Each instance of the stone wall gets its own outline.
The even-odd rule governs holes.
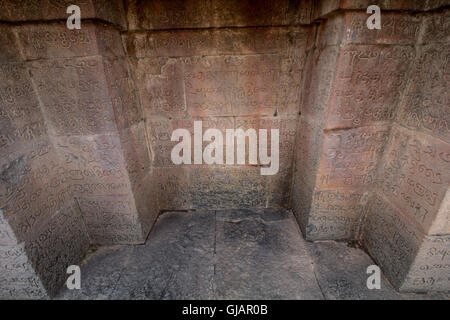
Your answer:
[[[292,207],[305,237],[310,240],[360,240],[398,289],[414,291],[448,290],[449,242],[449,114],[448,110],[449,0],[406,1],[286,0],[277,1],[227,0],[199,1],[123,0],[4,0],[0,2],[0,273],[0,298],[35,298],[53,296],[66,280],[66,266],[80,263],[91,245],[132,244],[144,242],[159,212],[166,210]],[[185,128],[193,132],[194,121],[201,120],[205,129],[271,129],[280,129],[280,170],[275,176],[260,175],[261,165],[174,165],[169,157],[175,143],[170,140],[173,129]],[[382,8],[382,30],[367,30],[365,9],[373,3]],[[72,3],[81,6],[82,30],[66,29],[66,7]]]
[[[449,4],[444,1],[370,2],[379,5],[382,9],[382,30],[369,30],[365,24],[367,17],[365,10],[370,3],[363,1],[321,1],[315,8],[314,16],[320,23],[314,47],[308,55],[301,111],[302,115],[298,135],[292,206],[304,234],[310,240],[359,239],[398,289],[405,291],[445,290],[449,288],[449,207],[448,203],[449,173],[448,99],[449,11],[442,7]]]
[[[14,1],[3,1],[1,20],[10,22],[1,25],[0,51],[1,69],[0,79],[1,143],[0,197],[1,217],[0,244],[2,252],[1,266],[2,270],[0,296],[30,298],[54,295],[65,282],[67,266],[80,263],[90,245],[143,243],[158,213],[157,198],[151,179],[151,160],[144,121],[134,82],[121,40],[120,29],[125,20],[122,2],[79,1],[83,14],[87,14],[81,30],[68,30],[65,23],[66,13],[67,3],[50,1],[26,1],[20,5]]]
[[[243,26],[238,14],[234,15],[236,21],[218,17],[213,21],[188,25],[190,29],[173,31],[152,29],[185,28],[182,18],[179,25],[171,25],[172,17],[167,17],[167,24],[152,25],[151,13],[136,20],[133,8],[128,12],[131,31],[122,36],[131,60],[147,124],[151,149],[155,157],[153,163],[161,192],[160,207],[164,210],[202,208],[216,209],[221,208],[266,207],[289,206],[294,145],[301,91],[301,84],[307,46],[313,35],[313,28],[305,26],[260,27],[254,28]],[[194,121],[203,121],[203,133],[209,128],[218,128],[225,137],[225,129],[280,129],[280,173],[272,176],[261,176],[259,166],[239,165],[232,166],[218,165],[174,165],[171,160],[171,150],[178,143],[170,141],[172,130],[186,127],[192,134]],[[137,12],[153,12],[150,7],[162,5],[166,1],[141,2]],[[168,12],[177,17],[195,13],[176,7]],[[280,17],[274,16],[271,23],[283,25],[287,22]],[[205,25],[222,26],[218,29],[203,29]],[[229,2],[223,1],[219,5],[228,6]]]
[[[401,99],[398,104],[388,143],[379,167],[376,192],[367,208],[367,220],[364,227],[362,238],[369,251],[389,275],[393,283],[403,291],[448,290],[450,283],[450,201],[450,137],[449,132],[450,116],[449,107],[450,67],[449,63],[450,51],[450,10],[446,9],[418,15],[421,22],[419,36],[414,46],[415,58],[408,71],[408,78]]]

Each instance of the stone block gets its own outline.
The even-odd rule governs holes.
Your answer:
[[[384,159],[381,171],[382,191],[385,197],[401,211],[422,227],[421,232],[428,234],[442,234],[450,231],[442,222],[447,216],[443,202],[450,184],[449,162],[450,146],[438,139],[409,130],[398,126],[394,126]]]
[[[24,57],[29,60],[44,58],[64,58],[86,56],[96,55],[113,56],[120,56],[124,54],[120,33],[111,26],[90,22],[83,22],[83,28],[72,30],[68,29],[65,22],[53,22],[45,24],[27,24],[16,27],[19,41],[22,48]]]
[[[67,267],[71,265],[80,265],[82,260],[88,251],[90,242],[77,205],[74,201],[71,201],[50,217],[42,222],[39,229],[33,235],[25,244],[25,250],[46,291],[49,296],[54,296],[67,280]]]
[[[448,111],[448,101],[450,101],[449,82],[448,74],[450,66],[447,58],[450,51],[450,45],[445,45],[431,44],[419,47],[418,52],[418,56],[414,64],[413,70],[409,76],[410,80],[398,112],[397,118],[398,122],[409,128],[427,133],[439,137],[448,143],[450,140],[450,135],[449,131],[450,121],[450,115]]]
[[[229,167],[231,166],[221,167],[217,166],[213,167],[210,166],[206,167],[198,167],[190,169],[190,184],[189,188],[192,201],[193,208],[223,209],[228,208],[260,208],[265,207],[266,201],[266,185],[267,177],[260,175],[260,169],[251,166]]]
[[[120,194],[100,196],[89,196],[87,195],[77,198],[80,209],[90,240],[92,244],[101,245],[122,244],[141,243],[144,241],[136,207],[135,200],[132,194]]]
[[[22,56],[19,48],[19,44],[16,35],[14,34],[12,26],[5,24],[0,23],[0,65],[9,62],[17,62],[22,60]]]
[[[143,119],[143,114],[140,107],[138,94],[135,85],[135,80],[130,70],[126,59],[121,57],[109,57],[103,59],[103,64],[107,86],[115,117],[116,126],[119,131],[130,127],[136,124]]]
[[[405,280],[404,284],[400,287],[400,291],[411,292],[420,292],[439,291],[448,292],[450,285],[450,278],[449,274],[450,266],[450,253],[449,248],[450,238],[448,234],[447,235],[437,236],[426,236],[423,241],[416,257]]]
[[[65,20],[70,16],[66,12],[69,5],[76,5],[80,7],[81,15],[82,19],[100,19],[117,25],[122,28],[126,28],[125,15],[122,1],[118,0],[60,0],[56,1],[50,0],[26,0],[19,2],[12,0],[2,0],[2,9],[0,13],[0,20],[16,22],[28,21],[51,20]]]
[[[320,0],[315,3],[315,6],[313,12],[313,20],[326,18],[340,10],[360,10],[365,12],[370,5],[378,5],[382,11],[424,11],[436,9],[444,7],[450,4],[449,0],[432,0],[428,1],[418,0],[398,0],[394,1],[378,0]]]
[[[316,49],[309,52],[306,62],[304,74],[302,105],[300,110],[302,118],[311,123],[315,123],[319,127],[323,128],[326,122],[329,106],[329,102],[331,95],[334,82],[337,61],[339,54],[339,48],[334,46],[330,46],[322,49]]]
[[[297,132],[297,136],[295,148],[295,153],[294,157],[295,161],[295,172],[294,176],[295,184],[298,180],[299,183],[308,185],[310,190],[314,188],[316,183],[316,176],[319,164],[324,136],[323,129],[318,125],[309,123],[302,117],[299,121]],[[300,193],[302,189],[300,186]]]
[[[144,178],[151,169],[152,161],[151,155],[148,148],[146,129],[144,122],[141,122],[120,133],[120,137],[121,147],[127,172],[129,176],[131,184],[133,188],[143,183]]]
[[[0,157],[5,156],[23,146],[43,137],[47,134],[47,128],[41,112],[38,99],[30,78],[25,63],[6,63],[0,65]]]
[[[227,27],[259,26],[288,25],[306,24],[310,22],[311,8],[311,0],[301,1],[300,0],[290,1],[285,0],[274,2],[269,0],[259,1],[257,4],[250,0],[234,0],[230,1],[216,0],[207,2],[195,0],[186,1],[178,0],[169,2],[160,0],[144,1],[129,0],[127,3],[127,17],[130,30],[152,30],[194,28]]]
[[[414,44],[418,41],[422,27],[423,20],[423,16],[418,14],[406,14],[399,12],[382,12],[381,29],[368,29],[367,22],[369,15],[364,12],[359,11],[345,11],[341,14],[331,16],[329,20],[319,27],[319,32],[317,42],[319,46],[331,45],[339,43],[348,44],[386,44],[401,45]]]
[[[377,264],[383,271],[390,281],[397,289],[401,287],[418,252],[423,239],[423,234],[388,202],[377,194],[369,205],[364,223],[362,235],[362,240],[369,253],[374,259]]]
[[[395,287],[401,291],[409,292],[448,291],[450,282],[448,275],[449,258],[448,245],[449,240],[448,235],[436,236],[428,236],[419,231],[418,225],[406,217],[381,196],[377,195],[369,207],[363,230],[363,240],[369,252]]]
[[[48,296],[38,276],[35,272],[28,258],[23,244],[18,244],[14,245],[0,245],[0,267],[1,271],[0,276],[0,299],[5,300],[22,299],[26,300],[35,299],[47,299]]]
[[[191,116],[222,116],[245,115],[274,115],[277,106],[276,102],[280,69],[280,57],[276,55],[257,55],[253,56],[233,56],[193,58],[185,62],[184,71],[184,83],[186,90],[186,101],[188,112]]]
[[[185,94],[185,89],[183,83],[183,78],[182,65],[179,61],[172,59],[166,60],[163,62],[160,60],[156,61],[152,58],[138,59],[135,68],[137,82],[136,81],[142,103],[143,110],[147,118],[157,115],[160,116],[179,116],[183,117],[186,113]],[[155,68],[160,70],[156,73],[148,72],[149,65],[152,66],[156,63]]]
[[[153,172],[147,174],[140,185],[134,187],[134,193],[133,193],[135,201],[142,232],[144,243],[146,240],[148,235],[160,213],[159,194],[159,186],[157,178],[155,171],[151,171]]]
[[[315,191],[313,195],[305,237],[309,240],[329,240],[327,239],[342,240],[355,239],[359,236],[361,218],[368,196],[368,192],[354,190],[341,190],[321,190]]]
[[[445,44],[450,42],[450,10],[446,10],[429,14],[425,16],[424,21],[424,30],[421,35],[419,39],[419,43],[441,43]],[[450,1],[446,0],[450,5]]]
[[[413,47],[394,46],[384,47],[368,45],[349,45],[341,48],[337,65],[336,75],[330,102],[330,108],[326,129],[346,128],[378,124],[389,123],[394,119],[397,106],[408,79],[408,73],[414,60],[415,53]]]
[[[345,130],[327,131],[325,133],[317,176],[317,181],[316,188],[322,190],[339,189],[370,188],[376,181],[376,169],[389,136],[389,129],[382,126],[371,126]]]
[[[314,33],[312,27],[303,26],[301,27],[289,27],[245,28],[234,28],[198,30],[185,30],[129,33],[123,36],[126,48],[129,55],[139,58],[158,57],[182,57],[228,55],[251,54],[269,54],[284,53],[290,56],[301,56],[313,40]]]
[[[131,185],[127,168],[124,160],[119,135],[99,135],[95,136],[84,136],[62,137],[54,138],[59,152],[64,161],[64,167],[61,172],[64,176],[72,191],[75,196],[92,195],[126,194],[131,192]]]
[[[158,199],[160,210],[166,211],[167,210],[187,210],[192,208],[191,193],[190,194],[191,181],[191,177],[188,170],[185,166],[184,168],[158,168],[154,169],[154,174],[157,182],[157,186],[156,190],[158,195]]]
[[[17,151],[0,160],[0,206],[12,230],[14,231],[19,242],[25,241],[34,234],[35,230],[66,203],[71,197],[64,176],[60,175],[61,169],[56,152],[51,143],[48,139],[42,139],[34,142],[21,151]]]
[[[41,60],[33,61],[30,65],[32,77],[36,85],[38,94],[43,105],[43,111],[47,118],[50,129],[54,135],[84,135],[116,132],[117,128],[115,121],[115,117],[105,77],[102,57],[86,57],[84,58]]]

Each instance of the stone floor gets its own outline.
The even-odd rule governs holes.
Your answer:
[[[374,263],[363,250],[349,247],[346,243],[328,242],[307,243],[303,238],[291,212],[270,210],[253,211],[247,210],[220,211],[167,212],[160,216],[145,245],[104,247],[92,252],[82,265],[82,290],[63,289],[56,299],[449,299],[449,295],[441,293],[425,294],[398,294],[386,279],[382,279],[381,290],[368,290],[366,286],[366,267]]]

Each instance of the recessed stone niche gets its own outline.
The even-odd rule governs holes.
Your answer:
[[[307,240],[359,240],[397,289],[404,291],[445,291],[450,289],[450,177],[449,0],[407,1],[270,0],[104,1],[3,0],[0,4],[0,272],[0,298],[45,298],[54,296],[65,282],[67,266],[81,263],[91,245],[143,244],[159,213],[167,210],[265,208],[291,207]],[[259,165],[174,165],[169,156],[174,145],[170,135],[177,127],[192,130],[194,121],[202,120],[204,128],[229,129],[280,129],[280,169],[275,176],[262,176]],[[382,30],[368,30],[366,8],[374,3],[382,9]],[[66,7],[71,4],[81,6],[81,30],[68,30]]]

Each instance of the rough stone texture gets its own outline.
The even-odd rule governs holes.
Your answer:
[[[312,6],[310,0],[296,0],[292,1],[284,0],[274,2],[269,0],[256,1],[248,0],[235,0],[189,1],[177,0],[168,2],[163,0],[140,1],[132,0],[127,0],[127,17],[130,30],[155,30],[193,28],[230,27],[286,25],[309,24]]]
[[[68,30],[64,22],[30,23],[2,26],[0,65],[0,121],[1,125],[0,172],[0,207],[2,211],[2,223],[8,225],[8,233],[2,230],[2,238],[12,238],[1,251],[18,253],[17,260],[1,261],[9,271],[2,276],[2,298],[33,298],[53,296],[65,282],[67,266],[80,263],[91,244],[143,243],[158,213],[157,194],[152,186],[151,165],[152,157],[148,150],[146,132],[133,77],[130,72],[117,26],[82,20],[82,30]],[[19,6],[11,1],[3,1],[0,20],[23,21],[65,19],[66,4],[44,0],[36,11],[37,2],[29,1]],[[115,10],[117,5],[121,6],[122,2],[85,1],[81,4],[83,18],[96,18],[123,25],[123,12]],[[29,280],[28,290],[23,284]],[[21,279],[15,287],[17,277]]]
[[[161,201],[161,209],[218,208],[261,207],[289,207],[292,164],[298,109],[301,97],[301,85],[307,45],[313,40],[313,28],[297,27],[224,29],[212,30],[148,31],[126,33],[123,38],[128,54],[136,58],[131,60],[147,126],[151,150],[154,155],[153,165],[158,169],[161,184],[169,193],[161,192],[160,198],[172,199]],[[197,120],[203,121],[203,132],[208,128],[217,128],[225,135],[225,129],[280,129],[280,172],[272,177],[261,177],[255,168],[239,166],[225,167],[205,167],[205,173],[195,166],[175,166],[170,159],[171,150],[177,143],[170,141],[172,130],[183,127],[193,134],[193,123]],[[179,182],[179,178],[171,179],[177,188],[187,188],[188,190],[176,190],[166,187],[168,176],[179,177],[182,171],[185,178]],[[220,183],[216,186],[209,185],[217,178]],[[184,195],[180,200],[170,194]],[[243,181],[247,179],[256,179],[253,183]]]
[[[418,225],[406,217],[382,197],[376,196],[371,202],[363,232],[363,240],[369,252],[383,269],[395,287],[403,291],[411,291],[415,292],[435,290],[447,291],[449,286],[448,269],[448,236],[427,236],[422,233]]]
[[[304,241],[291,212],[283,210],[246,210],[167,212],[160,216],[146,244],[137,246],[118,246],[101,248],[89,255],[82,266],[82,290],[72,290],[62,289],[56,299],[148,299],[152,300],[185,299],[327,299],[433,299],[449,300],[449,296],[443,293],[425,294],[406,294],[396,292],[383,275],[380,290],[369,290],[366,286],[368,265],[375,264],[363,250],[348,247],[345,243],[327,242],[308,243]]]
[[[381,288],[376,290],[367,290],[367,281],[368,275],[366,271],[369,266],[374,265],[374,261],[361,249],[352,247],[347,244],[342,242],[324,241],[319,241],[308,245],[314,263],[315,273],[320,287],[324,295],[326,300],[423,300],[434,299],[445,300],[449,299],[448,294],[438,292],[427,294],[400,293],[395,290],[383,273],[381,276]]]
[[[4,216],[0,209],[0,265],[1,271],[0,280],[0,297],[3,299],[11,298],[22,299],[32,299],[47,298],[47,294],[40,280],[30,262],[27,255],[23,244],[18,244],[13,231]]]
[[[63,285],[66,265],[79,263],[91,245],[130,244],[143,243],[161,211],[201,209],[292,208],[303,233],[308,240],[360,240],[396,287],[406,291],[448,290],[447,259],[450,212],[448,106],[449,0],[406,1],[326,0],[263,1],[243,0],[182,1],[32,0],[22,1],[4,0],[0,2],[0,247],[2,255],[1,297],[50,297]],[[283,213],[275,219],[271,213],[258,210],[259,219],[247,210],[237,219],[232,211],[216,212],[214,237],[222,241],[212,257],[207,246],[205,257],[222,261],[212,281],[209,268],[197,280],[206,296],[223,297],[317,297],[308,277],[305,291],[299,292],[292,284],[304,266],[301,258],[282,265],[272,259],[292,253],[294,240],[282,243],[278,235],[282,230],[293,239],[295,231]],[[170,141],[172,130],[185,127],[192,135],[194,121],[201,120],[205,129],[280,129],[280,169],[275,176],[261,176],[262,164],[229,165],[174,165],[169,157],[175,142]],[[132,297],[192,297],[182,281],[204,265],[188,265],[192,270],[179,276],[177,267],[155,271],[152,282],[169,277],[153,290],[148,286],[132,293]],[[242,254],[240,267],[251,278],[260,275],[250,267],[257,261],[267,268],[265,285],[284,286],[287,292],[279,295],[244,280],[233,282],[234,264],[223,258],[235,249]],[[67,30],[65,20],[69,3],[81,6],[82,30]],[[366,7],[374,3],[382,8],[382,30],[368,30]],[[192,215],[190,229],[177,228],[181,242],[188,233],[201,237],[195,222],[210,228],[208,217],[198,222]],[[141,272],[132,246],[116,252],[127,256],[134,272]],[[150,251],[141,254],[166,264],[157,240]],[[350,297],[354,296],[345,288],[323,292],[330,297]],[[130,273],[120,281],[129,281],[138,285],[140,277]],[[282,268],[288,274],[282,279],[268,274]],[[99,297],[111,297],[107,284]],[[354,297],[371,297],[358,291]],[[119,274],[113,268],[112,283]],[[186,256],[195,256],[195,246]],[[186,252],[178,247],[175,256]]]
[[[450,5],[450,0],[398,0],[394,1],[388,0],[319,0],[314,2],[313,19],[325,18],[331,14],[339,10],[366,10],[371,5],[378,5],[382,11],[424,11],[431,10]]]
[[[450,232],[448,221],[448,213],[443,202],[449,187],[450,178],[449,165],[446,157],[450,152],[450,146],[438,139],[414,132],[399,126],[395,126],[392,131],[392,137],[383,160],[382,177],[382,192],[386,198],[419,224],[423,233],[430,234],[446,234]]]
[[[369,201],[362,236],[363,241],[374,258],[384,269],[397,289],[403,291],[413,291],[448,290],[449,285],[448,270],[448,257],[449,209],[448,204],[449,176],[448,158],[450,142],[447,129],[448,117],[448,58],[448,39],[445,35],[448,30],[448,10],[441,10],[416,16],[422,21],[415,47],[416,57],[409,66],[408,75],[396,112],[388,143],[380,163],[374,198]]]
[[[0,15],[0,20],[14,22],[31,21],[67,19],[69,15],[66,12],[68,5],[75,5],[79,6],[83,19],[100,19],[117,25],[124,28],[126,24],[124,14],[123,2],[119,0],[60,0],[56,1],[50,0],[26,0],[19,2],[12,0],[2,0],[1,5],[2,9]]]

